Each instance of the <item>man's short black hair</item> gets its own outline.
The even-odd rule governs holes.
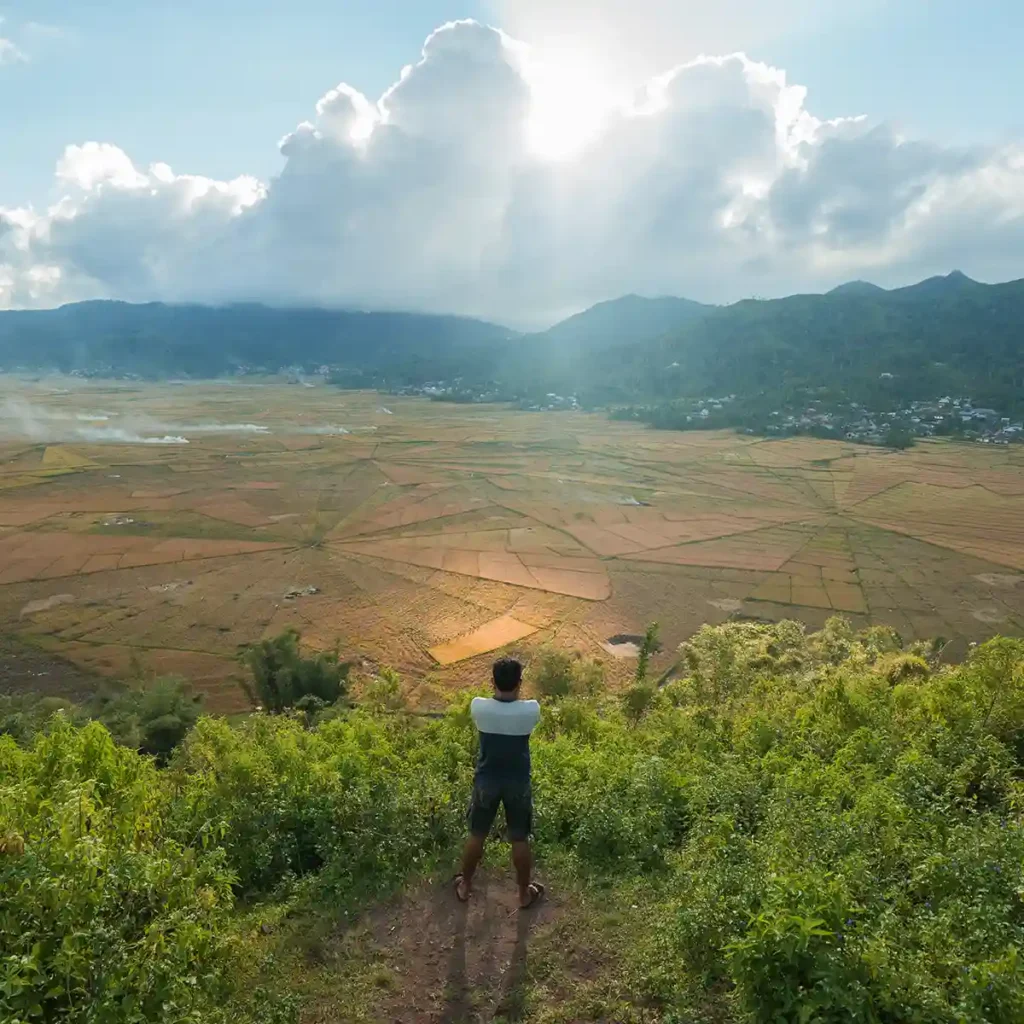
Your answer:
[[[518,660],[511,658],[501,658],[493,664],[493,679],[495,687],[500,691],[506,693],[513,692],[521,685],[523,666]]]

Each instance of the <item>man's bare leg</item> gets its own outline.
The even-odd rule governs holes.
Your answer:
[[[472,886],[472,880],[483,853],[485,841],[485,836],[471,835],[465,844],[461,868],[461,878],[457,885],[457,892],[460,899],[464,900],[468,899]]]
[[[530,843],[526,841],[513,841],[511,845],[513,865],[515,869],[519,894],[520,906],[525,908],[535,901],[531,892],[532,870],[533,865]]]

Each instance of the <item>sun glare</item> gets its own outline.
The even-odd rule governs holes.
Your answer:
[[[598,68],[581,54],[561,49],[531,55],[526,71],[532,94],[532,109],[527,129],[529,146],[536,156],[544,160],[559,161],[572,159],[597,136],[616,101],[612,90],[602,82]]]

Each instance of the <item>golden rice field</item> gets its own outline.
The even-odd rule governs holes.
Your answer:
[[[309,642],[402,671],[415,701],[430,705],[440,691],[483,679],[494,651],[510,644],[520,652],[550,641],[606,660],[613,678],[629,674],[631,662],[607,657],[606,640],[659,620],[667,653],[701,625],[735,616],[796,617],[815,627],[831,614],[894,625],[906,638],[945,636],[957,651],[996,632],[1024,633],[1024,450],[928,442],[902,454],[816,439],[766,440],[724,433],[661,433],[587,414],[538,414],[273,383],[130,384],[0,379],[0,633],[20,636],[89,670],[116,675],[133,668],[190,676],[220,711],[240,707],[238,647],[294,624]]]

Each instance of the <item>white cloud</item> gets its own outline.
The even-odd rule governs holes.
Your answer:
[[[28,61],[28,57],[13,41],[7,38],[0,37],[0,66],[7,64],[11,64]]]
[[[0,35],[0,66],[26,62],[29,60],[28,55],[11,39]],[[6,19],[0,14],[0,27],[1,29]]]
[[[701,56],[743,51],[757,55],[783,38],[849,22],[887,4],[893,0],[847,0],[824,3],[817,0],[600,0],[488,0],[497,22],[518,38],[530,40],[545,56],[557,60],[582,54],[601,69],[602,79],[633,86],[665,69]]]
[[[161,163],[142,170],[113,144],[70,145],[56,167],[61,200],[46,211],[0,208],[0,305],[35,305],[105,294],[132,299],[246,299],[467,313],[519,324],[539,323],[625,291],[681,294],[718,301],[828,286],[855,275],[893,284],[956,266],[985,278],[1005,278],[1024,272],[1024,147],[957,149],[899,138],[890,128],[857,117],[823,123],[808,110],[805,90],[788,82],[783,72],[739,55],[693,59],[652,80],[627,104],[587,91],[585,65],[537,74],[537,54],[495,30],[465,22],[444,26],[427,40],[422,57],[376,102],[341,84],[316,104],[314,121],[301,124],[281,142],[284,170],[267,185],[245,177],[227,183],[175,172]]]

